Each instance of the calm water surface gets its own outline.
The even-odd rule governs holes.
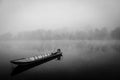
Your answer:
[[[0,42],[0,76],[1,80],[33,80],[56,79],[73,79],[77,78],[82,79],[91,79],[89,78],[96,79],[104,79],[109,78],[114,79],[119,78],[120,68],[119,70],[120,65],[119,60],[119,51],[118,47],[116,48],[114,48],[114,46],[116,47],[115,42],[93,41],[5,41],[3,42],[4,41]],[[63,54],[63,56],[60,61],[59,61],[55,59],[43,64],[38,65],[15,75],[11,75],[11,74],[16,66],[10,63],[9,61],[11,60],[20,58],[33,56],[41,54],[49,53],[56,50],[58,48],[59,48],[62,50]]]

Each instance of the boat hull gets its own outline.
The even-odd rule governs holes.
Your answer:
[[[25,59],[26,58],[18,59],[18,61],[16,60],[9,61],[12,63],[18,65],[26,65],[35,63],[40,62],[46,61],[51,59],[55,59],[58,58],[59,59],[62,55],[62,53],[58,53],[58,54],[51,55],[46,57],[40,58],[42,59],[37,59],[33,61],[27,62],[20,62],[19,60]]]

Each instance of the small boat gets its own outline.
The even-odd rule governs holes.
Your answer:
[[[58,58],[59,59],[62,55],[62,53],[60,49],[59,49],[56,51],[58,52],[52,53],[41,55],[31,57],[18,59],[14,60],[11,60],[10,62],[17,65],[26,65],[31,64],[37,62],[43,61],[51,58]]]

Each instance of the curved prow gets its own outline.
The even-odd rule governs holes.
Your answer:
[[[61,52],[61,49],[57,49],[57,52]]]
[[[57,52],[55,53],[59,53],[62,54],[61,49],[57,49]]]
[[[57,53],[60,54],[61,54],[61,56],[57,57],[57,60],[61,60],[62,55],[62,54],[61,49],[57,49]]]
[[[54,53],[50,53],[53,55],[60,54],[62,54],[61,49],[56,49],[58,50]]]

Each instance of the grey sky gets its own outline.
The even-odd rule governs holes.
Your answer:
[[[89,25],[95,27],[103,27],[101,26],[112,27],[119,26],[120,24],[120,0],[0,0],[0,33],[5,32],[9,32],[7,31],[14,32],[26,30],[30,30],[42,28],[40,29],[54,29],[68,27],[77,29],[78,27],[82,29],[84,26],[88,26]]]

